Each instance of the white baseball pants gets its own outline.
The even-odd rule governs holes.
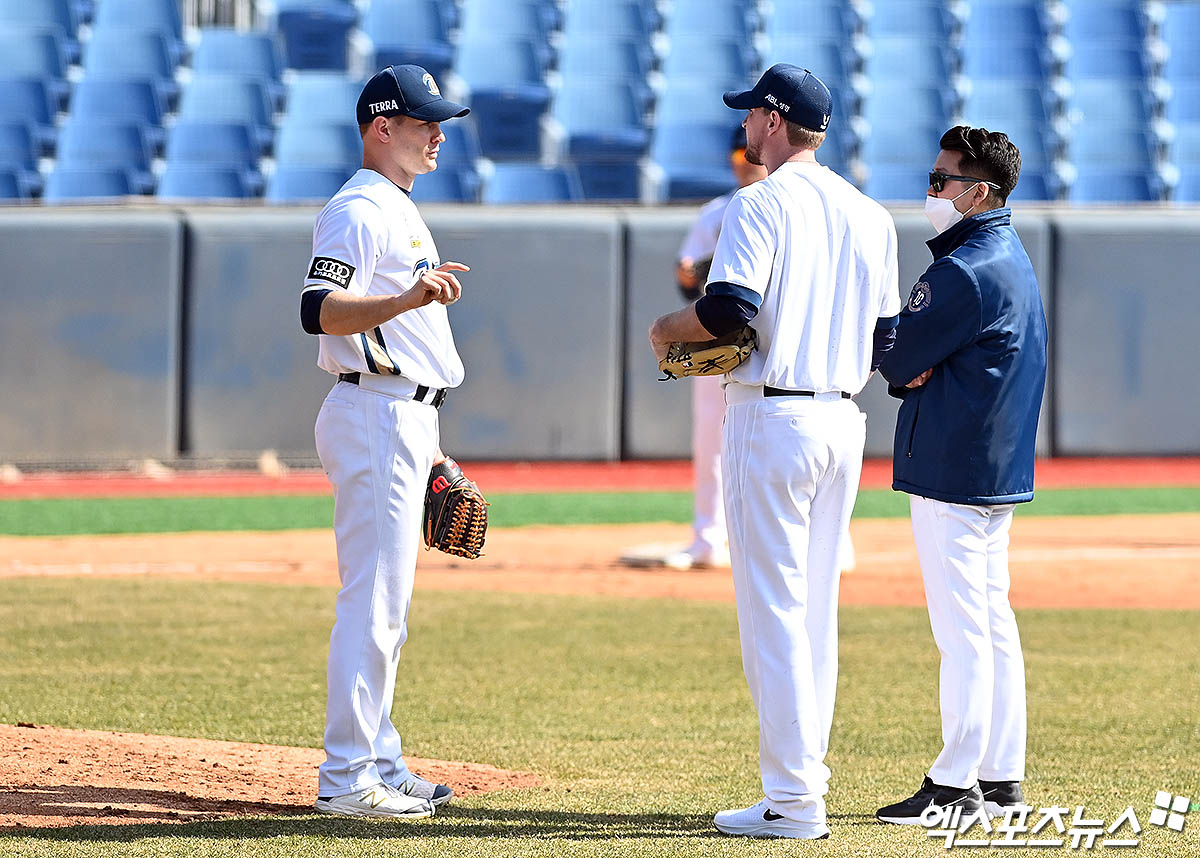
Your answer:
[[[697,376],[692,379],[692,452],[694,474],[694,490],[693,541],[688,551],[693,557],[708,558],[725,554],[728,539],[722,492],[721,446],[725,404],[721,376]]]
[[[932,632],[941,655],[940,690],[943,748],[928,774],[939,785],[966,788],[982,779],[997,781],[1023,780],[1026,742],[1026,701],[1024,663],[1015,615],[1009,603],[1008,545],[1014,505],[989,506],[952,504],[910,495],[912,526],[923,578]]]
[[[328,699],[324,740],[326,759],[319,771],[319,796],[335,796],[356,792],[382,782],[398,784],[408,777],[399,734],[390,719],[400,650],[407,636],[406,624],[412,593],[426,486],[438,443],[437,411],[434,407],[340,382],[328,394],[317,418],[315,435],[318,454],[335,492],[334,524],[341,588],[338,594],[328,662]]]
[[[865,418],[853,401],[822,393],[816,399],[795,397],[761,398],[761,388],[728,384],[723,456],[731,553],[744,672],[760,719],[760,770],[764,794],[771,810],[796,821],[825,823],[829,770],[825,764],[837,682],[837,609],[839,578],[839,545],[853,509],[860,478],[865,437]]]

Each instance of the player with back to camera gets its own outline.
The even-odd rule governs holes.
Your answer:
[[[725,406],[720,376],[697,376],[691,379],[692,405],[692,453],[694,472],[693,515],[693,541],[685,550],[666,555],[664,565],[682,569],[728,565],[728,540],[722,496],[720,455],[721,429]],[[734,192],[730,191],[704,205],[680,248],[676,268],[676,281],[685,300],[691,302],[701,297],[720,231],[722,218]],[[750,163],[745,157],[746,137],[745,129],[739,126],[731,138],[730,165],[738,187],[743,188],[766,177],[763,165]]]
[[[1025,775],[1026,707],[1024,664],[1015,616],[1009,603],[1008,537],[1015,505],[1033,499],[1035,439],[1046,374],[1047,325],[1034,269],[1012,223],[1007,200],[1020,178],[1020,152],[1004,133],[958,125],[942,135],[924,206],[937,235],[927,242],[934,260],[913,288],[899,321],[895,346],[884,358],[879,370],[902,401],[896,423],[893,488],[909,494],[913,533],[922,572],[932,632],[941,655],[940,690],[943,747],[915,796],[877,810],[880,821],[918,825],[926,807],[961,808],[964,821],[984,810],[993,816],[1023,802],[1021,783]]]
[[[383,68],[364,86],[355,109],[363,141],[363,165],[323,208],[314,227],[313,258],[302,293],[301,318],[305,331],[319,335],[319,367],[339,377],[319,411],[315,430],[317,450],[335,495],[334,527],[341,583],[330,641],[324,763],[320,767],[316,810],[337,815],[400,818],[427,817],[453,796],[448,786],[431,783],[408,770],[391,714],[400,649],[405,641],[427,483],[435,468],[452,475],[462,472],[439,449],[438,411],[448,389],[460,385],[464,372],[449,326],[446,308],[463,293],[455,273],[469,270],[464,264],[441,261],[431,235],[409,195],[417,176],[436,170],[442,122],[468,114],[467,108],[443,99],[432,75],[416,65]]]
[[[672,342],[698,342],[727,334],[749,323],[757,331],[759,348],[725,377],[726,408],[722,449],[722,471],[744,672],[759,716],[759,750],[763,798],[749,807],[716,813],[715,826],[724,833],[743,836],[818,839],[829,837],[825,800],[830,772],[825,764],[837,679],[837,613],[839,544],[857,495],[865,438],[865,417],[853,401],[891,342],[900,305],[897,281],[895,228],[888,211],[815,159],[832,114],[832,95],[815,74],[790,64],[769,67],[750,91],[725,93],[725,105],[746,111],[747,159],[765,165],[769,177],[735,193],[725,214],[704,297],[688,307],[655,320],[650,332],[651,345],[661,361]]]

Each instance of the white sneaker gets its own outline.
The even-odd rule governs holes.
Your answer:
[[[394,785],[393,789],[405,796],[427,799],[436,809],[450,800],[454,794],[450,787],[442,784],[435,784],[415,774],[410,773],[409,778],[401,783]]]
[[[830,830],[824,823],[809,823],[792,820],[772,811],[764,799],[749,808],[721,811],[714,816],[715,827],[723,833],[738,836],[769,838],[824,839],[830,837]]]
[[[730,558],[727,550],[706,553],[691,549],[670,553],[664,557],[662,562],[665,567],[681,570],[730,566]]]
[[[331,797],[318,797],[314,805],[315,810],[324,813],[345,816],[381,818],[412,819],[431,817],[434,813],[434,806],[429,800],[405,795],[382,783],[357,793]]]

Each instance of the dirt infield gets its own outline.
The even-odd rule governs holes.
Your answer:
[[[93,824],[175,823],[248,814],[309,813],[321,750],[0,724],[0,831]],[[1087,608],[1200,609],[1200,514],[1043,518],[1017,516],[1013,526],[1012,599],[1015,608]],[[690,534],[687,525],[646,524],[498,529],[489,534],[486,557],[472,563],[434,552],[420,554],[417,582],[418,589],[503,591],[730,601],[734,595],[728,568],[687,571],[625,568],[617,562],[624,550],[648,543],[683,546]],[[117,577],[154,575],[169,578],[267,582],[335,587],[338,582],[333,537],[329,530],[274,533],[205,533],[56,537],[0,537],[0,580],[31,576]],[[842,579],[842,604],[924,605],[921,582],[907,519],[855,521],[851,526],[858,566]],[[459,795],[538,785],[536,774],[498,770],[481,764],[409,760],[415,771],[452,786]]]
[[[324,756],[322,750],[136,734],[0,724],[0,745],[7,749],[0,759],[0,832],[23,828],[187,822],[253,814],[309,814],[315,797],[316,771]],[[532,773],[506,771],[479,764],[446,762],[407,757],[411,769],[426,778],[449,785],[461,797],[497,790],[538,786],[542,781]]]

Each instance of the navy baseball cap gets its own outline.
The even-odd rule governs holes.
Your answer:
[[[442,121],[467,115],[469,108],[443,98],[433,76],[420,66],[414,65],[387,66],[372,77],[365,85],[358,99],[356,110],[357,120],[360,125],[368,124],[377,116],[407,115],[425,121]]]
[[[778,111],[786,120],[815,131],[823,131],[827,129],[832,112],[832,96],[827,86],[811,71],[790,64],[780,63],[772,66],[766,70],[752,89],[743,92],[729,91],[724,94],[723,101],[730,108],[744,110],[760,107]]]

